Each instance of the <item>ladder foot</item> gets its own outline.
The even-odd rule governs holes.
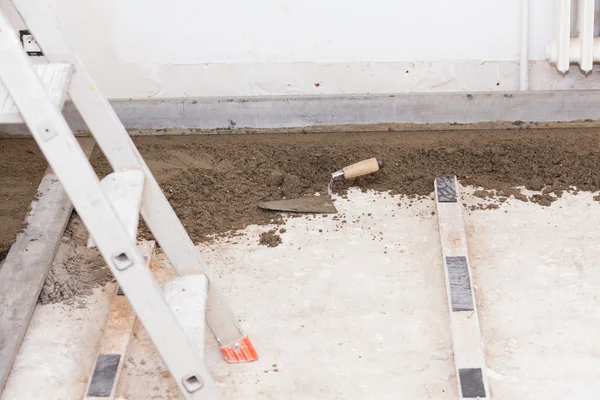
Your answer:
[[[258,355],[252,343],[247,335],[241,339],[227,346],[219,348],[224,356],[225,360],[229,363],[235,363],[250,362],[258,360]]]

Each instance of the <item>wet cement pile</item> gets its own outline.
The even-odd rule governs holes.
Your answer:
[[[47,277],[37,303],[44,304],[62,302],[69,304],[74,304],[80,296],[92,295],[92,289],[103,285],[113,280],[113,276],[97,249],[87,247],[88,233],[80,218],[74,213],[71,218],[62,238],[62,244],[59,248]]]
[[[282,239],[280,235],[278,234],[276,229],[272,229],[268,231],[261,233],[260,236],[259,240],[259,244],[262,245],[269,247],[275,247],[282,243]]]
[[[277,214],[261,210],[256,206],[258,202],[326,192],[330,172],[369,157],[384,157],[386,164],[383,170],[374,175],[334,184],[333,192],[342,193],[351,186],[407,195],[428,195],[432,191],[434,177],[439,174],[455,174],[462,183],[482,187],[499,196],[520,195],[511,188],[518,186],[545,192],[530,200],[548,206],[553,197],[574,186],[581,190],[596,191],[600,189],[600,174],[596,171],[600,161],[600,131],[596,129],[537,129],[502,131],[405,132],[376,133],[212,135],[136,137],[135,142],[194,241],[199,241],[253,224],[266,224],[281,221]],[[109,171],[97,150],[91,158],[101,174]]]

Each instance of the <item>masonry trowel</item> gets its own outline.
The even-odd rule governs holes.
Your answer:
[[[332,173],[330,182],[328,186],[328,194],[321,196],[311,196],[299,198],[264,202],[258,204],[259,207],[268,210],[293,212],[302,213],[338,213],[334,205],[331,196],[331,183],[335,181],[354,178],[379,171],[383,167],[384,163],[383,158],[371,158],[348,166]]]

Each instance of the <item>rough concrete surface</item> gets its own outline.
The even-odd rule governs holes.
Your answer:
[[[34,312],[22,345],[4,389],[0,394],[0,400],[32,400],[36,399],[55,400],[69,400],[82,399],[86,389],[89,375],[94,365],[98,345],[111,303],[111,293],[115,292],[115,285],[110,283],[105,287],[99,287],[90,292],[88,296],[80,298],[78,303],[38,304]]]
[[[275,226],[249,226],[239,235],[198,245],[214,276],[259,352],[260,360],[249,364],[226,364],[212,336],[208,333],[207,366],[225,399],[253,398],[258,399],[457,399],[457,391],[440,245],[434,201],[428,197],[416,200],[401,196],[352,190],[345,199],[337,197],[338,216],[286,218],[281,245],[272,248],[258,244],[260,234]],[[596,334],[600,328],[600,299],[594,294],[600,280],[597,268],[600,213],[590,212],[599,206],[590,193],[566,194],[548,207],[509,198],[493,210],[469,210],[483,200],[468,189],[463,192],[464,216],[491,390],[494,399],[591,399],[599,397],[600,360],[597,356]],[[145,332],[139,325],[135,330],[117,395],[129,400],[182,398]],[[72,369],[56,367],[41,378],[17,385],[34,372],[35,351],[25,348],[16,360],[20,366],[9,379],[11,398],[34,399],[42,386],[46,393],[64,393],[63,387],[77,372]],[[32,326],[27,337],[35,337],[37,347],[60,334],[62,327],[80,324],[76,306],[48,305],[37,307],[35,320],[46,314],[45,323]],[[51,350],[63,354],[60,359],[79,354],[82,343],[74,341],[71,345]],[[89,306],[86,322],[106,312]],[[66,307],[64,315],[51,317],[52,307]],[[154,260],[158,268],[169,263],[161,253]],[[89,305],[103,293],[97,291],[87,299]],[[77,398],[50,396],[49,400]],[[44,359],[54,359],[49,352]]]

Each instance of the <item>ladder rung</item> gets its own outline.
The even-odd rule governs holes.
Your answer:
[[[69,86],[73,68],[71,64],[63,63],[55,64],[35,64],[34,68],[39,78],[48,92],[53,103],[61,110],[63,106]],[[0,124],[19,123],[25,123],[20,113],[3,82],[0,79]]]
[[[104,192],[124,227],[131,237],[132,241],[136,241],[143,191],[145,175],[143,171],[138,170],[116,172],[112,173],[103,178],[100,184]],[[96,247],[91,235],[88,241],[88,247]]]
[[[205,276],[200,274],[195,274],[175,278],[165,284],[164,292],[166,301],[169,305],[188,338],[200,357],[204,360],[206,307],[206,299],[208,282]]]

